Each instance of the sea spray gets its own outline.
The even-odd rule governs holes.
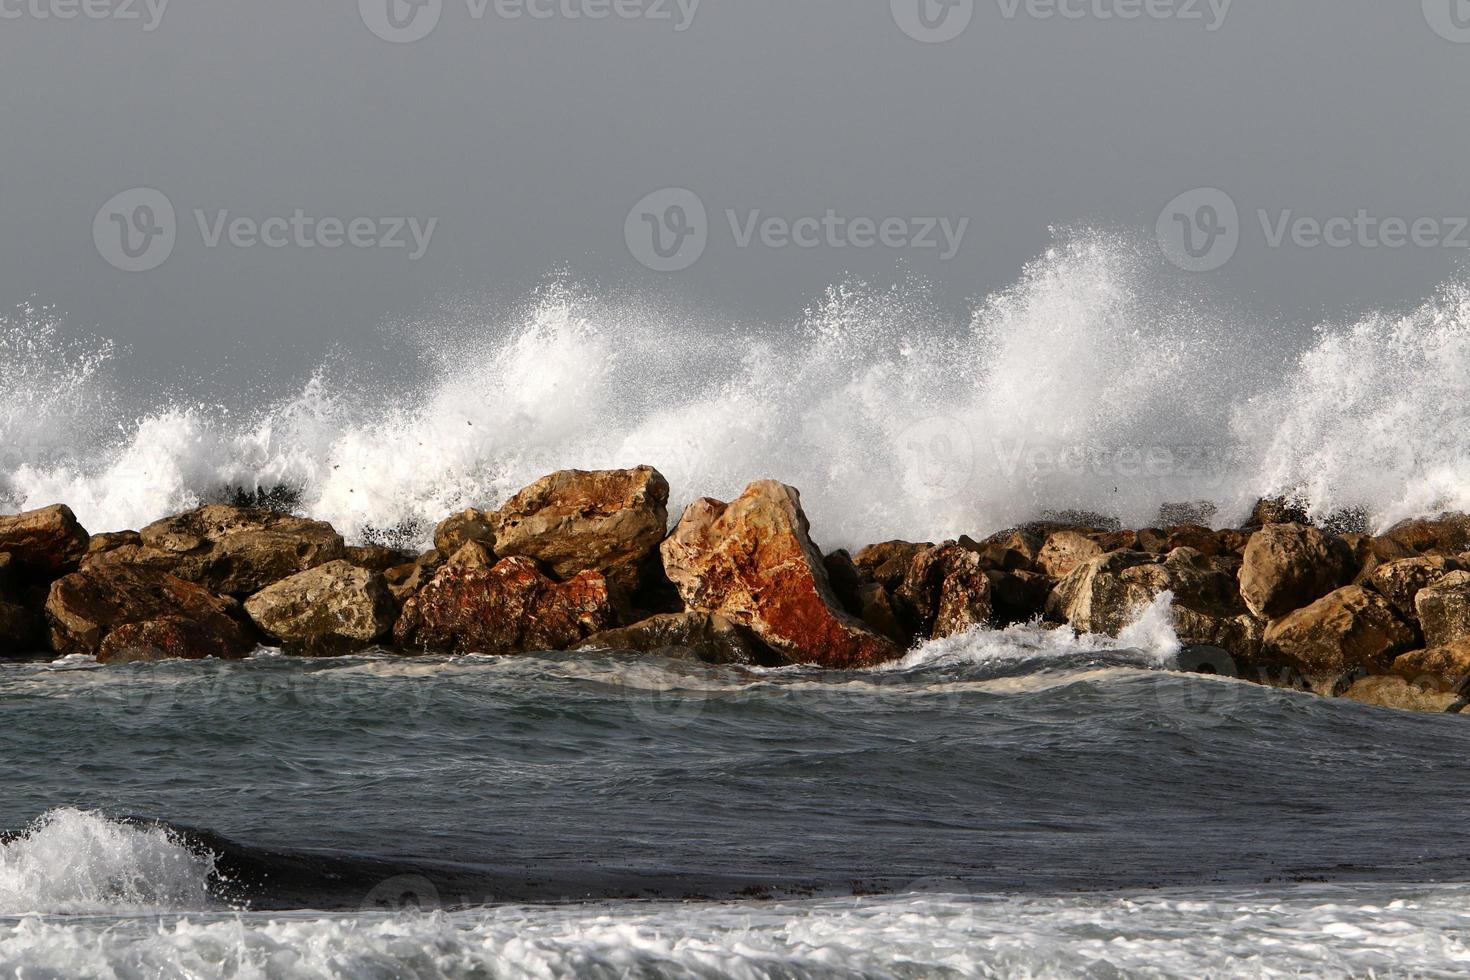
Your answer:
[[[515,308],[484,311],[462,303],[398,331],[405,367],[397,380],[365,385],[348,358],[324,364],[292,395],[228,409],[120,386],[108,344],[62,342],[56,321],[32,314],[6,321],[7,373],[0,414],[9,449],[0,472],[0,492],[11,509],[66,501],[93,532],[134,527],[201,502],[285,486],[301,511],[332,522],[351,539],[424,546],[434,524],[456,508],[493,505],[550,470],[653,464],[674,487],[673,512],[700,495],[730,499],[751,479],[776,478],[800,488],[817,540],[827,549],[901,537],[923,541],[983,533],[1046,515],[1078,510],[1147,527],[1166,503],[1210,502],[1221,525],[1237,522],[1261,494],[1291,493],[1319,516],[1359,507],[1375,526],[1442,507],[1470,507],[1470,410],[1458,395],[1470,381],[1470,307],[1464,285],[1450,285],[1408,317],[1374,314],[1296,344],[1282,328],[1234,310],[1127,238],[1086,231],[1063,235],[1011,288],[979,301],[969,318],[940,309],[920,282],[882,288],[851,281],[828,288],[789,328],[746,324],[552,279]]]

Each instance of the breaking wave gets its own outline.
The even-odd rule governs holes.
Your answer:
[[[833,286],[787,327],[734,323],[553,278],[513,310],[452,307],[422,323],[396,326],[395,342],[411,351],[394,380],[366,383],[355,368],[328,361],[295,394],[231,408],[189,402],[184,391],[149,398],[117,380],[118,353],[104,340],[69,340],[53,313],[25,307],[0,324],[0,505],[31,507],[66,501],[94,532],[134,527],[203,501],[282,488],[297,509],[334,523],[353,539],[421,544],[441,516],[464,505],[490,506],[550,470],[653,464],[670,478],[677,506],[699,495],[729,497],[753,478],[774,477],[799,487],[821,543],[835,548],[898,536],[925,540],[993,530],[1053,512],[1083,509],[1139,526],[1154,523],[1163,504],[1205,502],[1218,523],[1236,522],[1261,494],[1291,494],[1318,516],[1359,510],[1374,524],[1470,504],[1470,287],[1449,283],[1416,310],[1320,326],[1309,339],[1231,308],[1126,239],[1084,232],[1063,237],[1010,287],[956,318],[935,304],[922,282],[883,289],[856,282]]]

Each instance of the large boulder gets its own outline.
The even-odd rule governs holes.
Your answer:
[[[220,659],[236,659],[241,655],[230,637],[212,631],[209,627],[191,620],[172,617],[122,625],[108,633],[98,648],[97,658],[100,663],[139,663],[174,659],[197,660],[212,657]]]
[[[667,532],[669,485],[662,475],[649,466],[628,470],[589,472],[570,470],[548,475],[519,492],[491,516],[494,554],[501,558],[519,556],[534,559],[559,579],[568,579],[583,571],[601,572],[619,603],[630,601],[657,565],[656,550]]]
[[[1460,713],[1466,702],[1456,693],[1444,690],[1434,685],[1421,685],[1397,676],[1365,676],[1357,679],[1342,693],[1341,697],[1365,704],[1399,710],[1441,713]]]
[[[1470,550],[1470,515],[1455,513],[1446,513],[1435,519],[1419,519],[1404,521],[1379,536],[1380,541],[1394,545],[1418,554],[1456,555]]]
[[[738,499],[728,504],[706,498],[691,504],[661,549],[667,574],[689,610],[721,614],[752,629],[765,643],[794,661],[836,668],[862,667],[897,659],[902,650],[844,610],[830,589],[822,555],[809,536],[809,525],[796,490],[774,481],[752,483]]]
[[[761,642],[752,630],[717,614],[687,612],[680,614],[661,614],[627,627],[600,632],[587,638],[579,648],[658,653],[675,656],[686,656],[709,664],[783,666],[787,661]]]
[[[1298,524],[1269,524],[1253,534],[1245,549],[1239,577],[1241,594],[1250,612],[1259,618],[1271,620],[1306,606],[1351,581],[1355,571],[1350,549],[1341,539],[1315,528]]]
[[[1446,646],[1470,637],[1470,571],[1452,571],[1419,591],[1413,600],[1427,647]]]
[[[613,626],[615,619],[606,578],[599,572],[583,570],[562,583],[547,577],[530,558],[516,557],[502,560],[492,568],[445,567],[406,604],[394,630],[395,642],[405,648],[447,652],[504,655],[543,650],[563,650]]]
[[[1059,580],[1068,575],[1078,566],[1104,554],[1106,550],[1095,540],[1095,536],[1069,529],[1057,531],[1048,536],[1038,555],[1037,564],[1044,573]]]
[[[1420,592],[1452,572],[1465,570],[1465,564],[1457,559],[1440,556],[1427,556],[1395,560],[1379,564],[1367,575],[1364,583],[1385,597],[1399,614],[1414,625],[1420,622],[1415,600]]]
[[[493,553],[495,546],[495,536],[492,515],[472,508],[450,516],[438,525],[434,534],[434,545],[439,552],[451,556],[467,543],[474,542],[480,543]]]
[[[268,510],[213,503],[154,523],[139,531],[141,544],[127,544],[90,555],[84,563],[90,567],[130,565],[159,570],[199,584],[217,593],[245,597],[287,577],[345,557],[344,539],[327,524]]]
[[[298,574],[278,582],[255,594],[243,606],[258,627],[271,638],[285,645],[287,652],[317,647],[324,643],[336,647],[367,646],[386,636],[395,624],[397,606],[381,574],[339,560]]]
[[[0,552],[10,554],[19,574],[32,581],[48,582],[75,569],[87,551],[90,539],[69,508],[63,505],[53,506],[14,515],[0,515]]]
[[[1078,566],[1056,585],[1047,602],[1046,613],[1052,620],[1066,622],[1078,631],[1115,636],[1138,617],[1139,612],[1165,592],[1171,593],[1175,632],[1183,644],[1217,646],[1239,657],[1252,658],[1259,648],[1262,627],[1248,612],[1240,596],[1229,562],[1208,557],[1190,548],[1178,548],[1163,557],[1139,551],[1115,551],[1094,558]]]
[[[1413,630],[1394,610],[1387,600],[1377,593],[1360,586],[1349,586],[1335,591],[1271,624],[1266,631],[1262,652],[1262,660],[1291,667],[1310,679],[1328,679],[1359,671],[1384,673],[1397,655],[1414,647],[1417,639]]]
[[[1392,665],[1392,672],[1422,686],[1431,685],[1446,690],[1459,692],[1470,689],[1470,639],[1461,639],[1449,645],[1427,649],[1414,650],[1395,658]]]
[[[990,580],[980,555],[952,542],[929,548],[915,557],[897,596],[903,601],[903,608],[913,616],[912,630],[921,638],[943,638],[992,624],[994,616]]]
[[[44,608],[55,652],[98,655],[109,634],[123,626],[164,620],[179,626],[176,635],[188,634],[187,648],[204,650],[196,656],[244,657],[256,646],[237,602],[156,569],[121,566],[86,567],[53,582]]]

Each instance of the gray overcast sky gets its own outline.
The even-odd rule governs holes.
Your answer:
[[[434,31],[410,44],[375,37],[355,1],[171,2],[153,31],[144,0],[88,0],[94,13],[138,13],[141,19],[37,16],[68,11],[69,0],[0,0],[0,303],[55,303],[73,324],[129,344],[151,373],[286,357],[301,368],[331,347],[370,343],[377,323],[421,312],[455,292],[491,288],[515,296],[557,266],[619,286],[647,282],[719,308],[781,322],[843,274],[891,279],[900,254],[953,304],[1005,285],[1049,242],[1049,225],[1083,223],[1148,231],[1173,196],[1201,185],[1226,189],[1241,208],[1243,243],[1213,285],[1292,321],[1418,300],[1462,266],[1465,249],[1267,249],[1255,209],[1312,215],[1449,216],[1470,214],[1470,43],[1454,43],[1452,12],[1470,22],[1465,0],[1351,0],[1237,0],[1214,31],[1208,3],[1183,0],[1203,18],[1100,19],[1130,0],[1070,0],[1084,16],[1040,18],[1006,0],[977,0],[968,29],[946,44],[919,43],[900,30],[888,0],[703,0],[685,31],[672,19],[503,18],[491,7],[477,20],[471,0],[444,0]],[[723,214],[727,208],[793,218],[834,210],[849,217],[968,217],[963,249],[947,263],[932,251],[737,248]],[[205,248],[193,210],[264,219],[301,208],[309,217],[439,218],[426,255],[412,263],[403,249]],[[660,276],[635,264],[624,242],[624,218],[641,196],[670,185],[696,190],[713,222],[707,252],[689,271]],[[93,240],[93,218],[110,196],[139,185],[162,190],[178,211],[177,242],[168,260],[151,272],[125,273],[104,262]],[[600,0],[557,0],[585,13]]]

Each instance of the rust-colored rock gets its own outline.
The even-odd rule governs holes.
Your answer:
[[[447,652],[504,655],[541,650],[563,650],[611,627],[615,619],[606,580],[600,572],[583,571],[560,583],[543,574],[531,559],[517,557],[500,561],[493,569],[443,567],[421,591],[407,602],[394,629],[395,640],[401,647]]]
[[[346,550],[342,538],[328,524],[268,510],[213,503],[151,524],[140,531],[141,545],[126,544],[90,555],[85,562],[89,567],[124,566],[151,568],[200,584],[217,593],[244,597],[295,574],[342,558]]]
[[[199,629],[192,637],[211,636],[212,656],[241,657],[253,650],[254,642],[237,602],[214,594],[200,586],[153,569],[118,566],[86,567],[52,583],[45,609],[53,649],[60,653],[98,654],[107,635],[123,626],[158,620],[188,622]]]
[[[1263,660],[1293,667],[1308,677],[1332,677],[1363,670],[1375,673],[1385,672],[1397,655],[1414,647],[1417,639],[1412,628],[1401,619],[1387,600],[1377,593],[1360,586],[1349,586],[1335,591],[1271,624],[1266,632],[1262,653]]]
[[[1252,614],[1267,620],[1275,619],[1306,606],[1351,581],[1355,572],[1350,551],[1342,540],[1315,528],[1298,524],[1270,524],[1253,534],[1245,550],[1240,575],[1240,592]]]
[[[1419,591],[1413,600],[1427,647],[1447,646],[1470,637],[1470,571],[1451,571]]]
[[[48,582],[74,569],[87,551],[90,537],[77,521],[71,510],[62,504],[13,515],[0,515],[0,551],[11,555],[20,574],[33,581]]]
[[[255,594],[244,605],[245,611],[263,632],[292,652],[293,645],[316,644],[323,638],[331,637],[360,646],[367,646],[386,636],[394,625],[398,608],[381,575],[345,561],[335,561],[284,579]]]
[[[821,553],[809,538],[809,526],[796,490],[772,480],[752,483],[738,499],[728,504],[706,498],[692,503],[661,549],[666,571],[690,610],[720,614],[750,627],[767,644],[794,661],[838,668],[863,667],[896,659],[901,652],[898,646],[843,610],[830,589]]]
[[[786,660],[761,642],[752,630],[720,615],[696,612],[677,614],[660,614],[627,627],[600,632],[587,638],[579,648],[658,653],[678,657],[685,656],[714,665],[784,666]]]
[[[559,579],[567,579],[583,571],[601,571],[621,606],[630,602],[657,560],[655,551],[667,532],[669,484],[655,469],[646,466],[635,469],[591,472],[571,470],[551,474],[520,491],[491,516],[497,557],[521,556],[534,559]]]
[[[234,659],[240,656],[239,650],[230,640],[193,621],[176,618],[165,618],[125,624],[109,632],[100,645],[96,658],[102,663],[127,663],[150,662],[173,659],[198,660],[207,658]]]
[[[954,543],[946,543],[929,549],[916,556],[898,594],[915,617],[914,630],[920,637],[943,638],[992,624],[994,613],[987,570],[979,555]]]

